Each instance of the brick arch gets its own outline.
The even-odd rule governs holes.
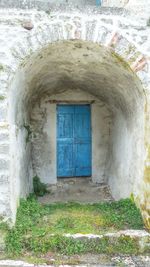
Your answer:
[[[138,43],[136,43],[132,35],[124,33],[122,33],[122,29],[119,25],[119,20],[113,15],[109,20],[108,16],[98,15],[94,15],[89,17],[84,14],[69,14],[65,13],[58,16],[58,14],[51,17],[47,17],[39,23],[32,21],[32,19],[24,22],[21,26],[22,26],[20,37],[13,40],[11,45],[9,48],[9,52],[8,56],[10,59],[6,65],[6,69],[8,69],[10,79],[12,77],[15,70],[29,57],[34,53],[51,43],[64,40],[72,40],[76,39],[86,41],[90,41],[106,47],[112,50],[126,61],[134,72],[136,72],[144,86],[144,87],[148,87],[149,77],[149,73],[148,73],[150,57],[149,57],[148,53],[141,51],[143,50]],[[132,22],[125,20],[125,26]],[[135,28],[134,22],[131,27]],[[32,28],[28,31],[28,26]],[[142,75],[144,71],[146,73]]]
[[[4,95],[8,93],[9,87],[18,68],[24,65],[29,60],[31,56],[50,44],[53,43],[65,40],[78,40],[87,41],[98,44],[105,47],[109,50],[113,51],[114,55],[117,55],[118,60],[125,62],[129,65],[132,70],[140,79],[143,86],[143,91],[146,96],[146,100],[148,97],[148,90],[150,80],[148,71],[149,65],[149,57],[141,52],[138,45],[132,40],[132,36],[123,35],[122,30],[118,25],[115,17],[111,18],[111,24],[107,16],[97,15],[90,16],[90,19],[87,15],[81,14],[63,14],[59,15],[57,14],[50,17],[46,15],[42,22],[33,21],[31,20],[22,24],[20,31],[20,37],[16,40],[11,40],[12,44],[9,48],[9,53],[5,55],[8,59],[7,64],[4,64],[5,73],[2,76],[2,86],[1,93],[4,89]],[[146,104],[145,123],[145,147],[147,156],[145,156],[145,166],[143,182],[135,195],[137,202],[140,206],[146,223],[149,227],[149,222],[147,210],[148,200],[148,189],[147,185],[149,182],[149,163],[150,159],[149,152],[150,144],[148,136],[149,126],[150,125],[148,116],[149,110],[149,103]],[[7,184],[7,191],[5,195],[6,199],[2,214],[8,217],[13,217],[12,212],[15,209],[10,204],[9,190],[12,191],[11,184],[9,180],[9,174],[8,167],[10,158],[8,156],[6,160],[2,158],[3,170],[5,170],[1,174],[1,179],[2,183]],[[3,117],[1,120],[1,135],[9,135],[8,127],[9,127],[6,116],[7,112],[7,100],[6,98],[1,101],[4,108]],[[140,193],[142,197],[142,202],[139,197]],[[40,13],[39,18],[43,17]],[[33,29],[27,29],[28,27]]]

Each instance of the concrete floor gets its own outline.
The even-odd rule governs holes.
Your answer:
[[[58,181],[57,185],[52,185],[47,187],[50,192],[51,193],[39,198],[39,202],[47,204],[49,203],[62,202],[71,202],[69,201],[84,203],[96,203],[102,201],[112,201],[113,199],[110,192],[109,186],[105,184],[96,184],[92,182],[91,178],[84,177],[80,178],[64,178],[58,179]]]

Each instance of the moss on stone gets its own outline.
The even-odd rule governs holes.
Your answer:
[[[0,71],[3,71],[4,69],[3,65],[1,63],[0,65]]]
[[[150,166],[146,166],[144,170],[144,182],[149,183],[150,181]]]
[[[36,196],[43,196],[50,191],[47,190],[47,186],[43,183],[41,182],[39,177],[38,176],[34,176],[36,177],[33,177],[33,186],[34,192]]]
[[[149,183],[150,183],[150,166],[146,164],[144,165],[146,165],[144,171],[144,182]],[[149,162],[150,160],[150,147],[148,144],[147,147],[148,145],[147,152],[147,156],[146,161]]]
[[[1,95],[0,96],[0,101],[5,99],[5,96]]]
[[[150,27],[150,17],[147,21],[147,26]]]
[[[144,203],[140,204],[141,211],[143,218],[144,223],[146,228],[149,230],[150,230],[150,210],[147,209],[148,203],[149,205],[147,198],[148,200],[147,196],[148,197],[146,192],[144,192],[144,201],[145,199]]]
[[[51,11],[50,10],[46,10],[45,13],[49,15],[50,15]]]
[[[25,130],[26,128],[27,133],[26,140],[26,145],[30,140],[30,139],[32,132],[29,125],[24,125]]]
[[[132,71],[132,70],[129,64],[127,63],[129,62],[127,62],[118,54],[113,51],[111,51],[111,55],[116,59],[117,63],[121,64],[125,69]]]
[[[150,229],[150,213],[149,204],[150,194],[149,190],[150,178],[150,168],[149,164],[150,160],[150,152],[149,133],[149,129],[150,131],[149,124],[149,106],[147,101],[146,101],[144,110],[145,114],[145,136],[144,140],[145,144],[145,149],[147,152],[145,163],[144,171],[142,189],[141,187],[143,201],[141,203],[141,196],[139,195],[136,199],[136,204],[137,202],[140,208],[143,219],[145,226],[149,231]]]

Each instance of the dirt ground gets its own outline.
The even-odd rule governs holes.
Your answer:
[[[59,179],[57,185],[49,185],[48,188],[50,192],[51,193],[44,196],[45,197],[41,197],[40,196],[39,201],[44,204],[59,202],[71,202],[69,201],[84,203],[96,203],[102,201],[112,201],[113,199],[108,185],[106,184],[96,184],[92,182],[90,178],[84,177],[86,178],[67,178]]]

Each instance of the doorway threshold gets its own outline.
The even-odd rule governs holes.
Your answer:
[[[96,203],[106,201],[106,202],[110,201],[114,201],[111,195],[110,189],[108,185],[103,183],[99,184],[93,183],[91,177],[75,177],[73,178],[62,178],[58,179],[58,181],[57,185],[49,185],[48,187],[48,191],[49,189],[50,193],[40,198],[39,199],[40,202],[46,204],[50,203],[65,202],[69,202],[90,203]]]

